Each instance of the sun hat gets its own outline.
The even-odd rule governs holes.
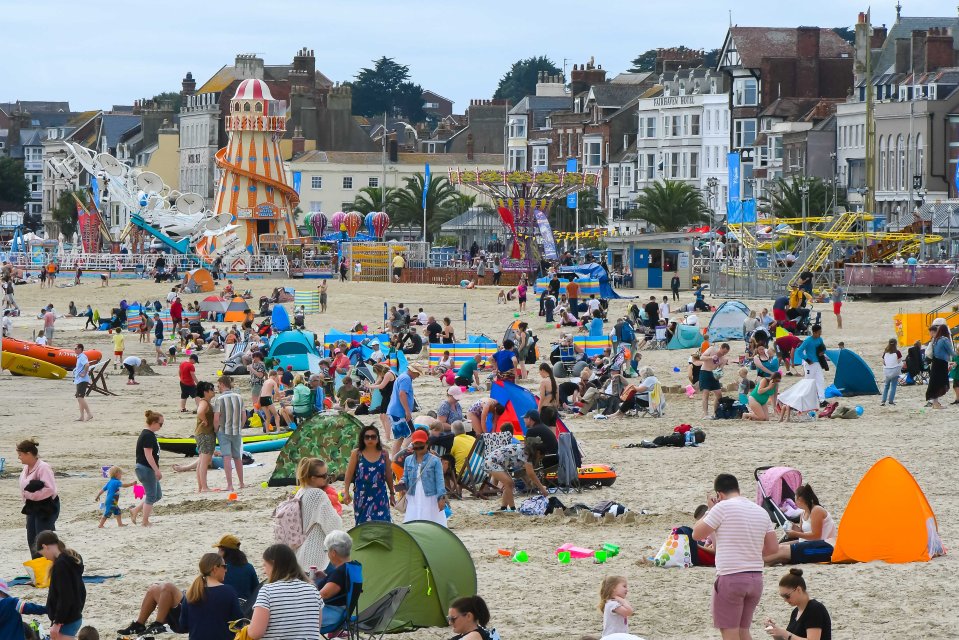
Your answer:
[[[235,536],[231,534],[226,534],[213,546],[221,548],[239,549],[241,544],[239,539]]]

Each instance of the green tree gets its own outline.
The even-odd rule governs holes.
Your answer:
[[[590,227],[603,226],[607,223],[607,218],[599,201],[598,192],[594,189],[587,189],[578,192],[579,224],[580,229]],[[554,201],[551,211],[552,218],[551,227],[557,231],[572,232],[576,230],[576,209],[566,207],[567,201],[565,197]]]
[[[662,231],[678,231],[684,227],[709,220],[709,209],[700,190],[685,182],[678,181],[662,180],[644,188],[637,199],[637,206],[631,217],[644,220]]]
[[[651,72],[656,70],[656,60],[659,49],[649,49],[641,54],[631,62],[632,66],[628,71],[631,73]],[[720,48],[705,51],[703,65],[709,68],[714,68],[718,61],[718,57],[720,53]],[[693,50],[684,46],[680,46],[675,49],[688,52]]]
[[[781,178],[776,179],[767,189],[768,196],[760,198],[758,203],[762,209],[767,209],[773,215],[780,217],[797,218],[802,217],[804,193],[804,186],[809,190],[805,195],[807,199],[807,216],[820,216],[832,211],[834,190],[820,178],[810,177],[811,178],[796,177],[788,180]],[[835,189],[836,206],[844,206],[846,202],[843,190]]]
[[[438,235],[441,225],[462,212],[458,208],[463,205],[459,194],[447,178],[432,176],[426,188],[427,241]],[[422,226],[423,214],[422,198],[424,189],[424,175],[419,173],[405,179],[406,186],[395,191],[390,213],[394,225]]]
[[[354,114],[368,117],[383,114],[394,116],[402,115],[412,122],[421,122],[427,117],[423,110],[422,87],[409,81],[409,67],[384,56],[374,62],[373,68],[362,68],[352,83],[352,109]]]
[[[78,228],[77,211],[77,202],[74,195],[82,202],[86,199],[86,193],[81,190],[74,191],[66,190],[59,195],[56,205],[51,212],[52,219],[59,227],[60,232],[65,238],[70,239],[76,233]]]
[[[22,211],[25,203],[29,197],[29,185],[24,174],[24,166],[22,161],[3,157],[0,160],[0,211]]]
[[[383,190],[379,187],[363,187],[353,201],[352,209],[365,215],[371,212],[384,210]],[[386,197],[385,204],[388,212],[396,190],[395,188],[387,187],[385,197]]]
[[[833,32],[840,36],[840,37],[851,45],[855,45],[855,30],[848,27],[837,27],[832,29]]]
[[[167,102],[171,104],[175,113],[179,113],[182,105],[183,96],[179,92],[169,91],[165,91],[153,96],[152,100],[158,103]]]
[[[536,56],[519,60],[512,64],[511,68],[500,80],[493,98],[498,99],[508,99],[511,105],[515,105],[526,96],[535,94],[535,90],[539,74],[542,70],[551,75],[559,74],[561,70],[546,56]]]

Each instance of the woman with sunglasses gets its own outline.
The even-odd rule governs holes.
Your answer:
[[[235,634],[229,630],[230,622],[243,618],[236,591],[231,586],[224,584],[227,569],[225,560],[216,552],[203,554],[199,563],[200,575],[195,578],[182,601],[180,616],[180,628],[187,630],[190,640],[232,640]]]
[[[793,568],[779,581],[779,594],[787,604],[794,606],[788,625],[785,629],[778,627],[771,618],[766,620],[766,632],[778,640],[831,640],[831,618],[825,606],[817,600],[810,598],[801,569]]]
[[[447,527],[447,517],[444,511],[446,506],[446,490],[440,458],[428,451],[428,432],[418,428],[411,437],[413,453],[404,460],[404,469],[403,482],[406,487],[407,505],[404,522],[419,520],[428,520]]]
[[[302,567],[325,567],[328,562],[324,545],[324,538],[334,530],[343,530],[343,522],[333,505],[331,497],[327,490],[329,486],[329,475],[326,463],[318,458],[302,458],[298,463],[296,472],[299,488],[295,496],[300,500],[302,524],[305,536],[304,541],[296,551],[297,559]]]
[[[354,516],[356,525],[369,521],[391,521],[390,507],[395,505],[395,494],[392,468],[386,452],[383,447],[379,431],[374,425],[362,427],[356,447],[352,452],[345,476],[344,503],[349,504],[354,498],[351,494],[351,486],[355,491]]]
[[[489,623],[490,613],[485,601],[479,596],[460,597],[452,603],[448,611],[447,619],[456,634],[449,640],[490,640],[492,634],[484,627]]]

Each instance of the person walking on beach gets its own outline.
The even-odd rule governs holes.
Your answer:
[[[193,398],[196,406],[200,406],[197,391],[198,380],[195,367],[199,359],[196,354],[191,354],[188,359],[180,364],[178,371],[180,389],[181,395],[179,409],[181,413],[187,412],[186,403],[188,398]],[[195,409],[192,413],[198,413]]]
[[[73,373],[76,392],[75,396],[77,400],[80,411],[80,416],[77,421],[85,421],[92,420],[93,416],[91,412],[86,398],[89,387],[92,382],[90,374],[90,365],[88,357],[84,353],[84,345],[78,343],[75,347],[75,353],[77,358]]]
[[[56,314],[52,304],[47,306],[43,315],[43,330],[47,345],[53,345],[54,330],[56,319]]]
[[[131,510],[131,520],[137,525],[137,517],[143,513],[142,527],[152,526],[150,519],[153,509],[153,505],[162,498],[162,491],[160,483],[162,479],[162,472],[159,467],[159,446],[156,434],[164,424],[164,415],[148,409],[145,413],[146,426],[141,432],[137,440],[135,456],[136,460],[135,475],[144,489],[145,496],[141,503]]]
[[[723,343],[719,347],[711,346],[701,354],[700,359],[702,363],[699,378],[699,386],[703,396],[702,406],[704,420],[709,420],[713,418],[709,411],[709,398],[711,394],[715,396],[714,404],[718,404],[722,393],[722,386],[715,371],[722,369],[724,365],[728,363],[727,355],[730,349],[728,343]]]
[[[233,388],[233,378],[228,375],[222,375],[218,380],[218,389],[220,393],[214,402],[214,423],[217,429],[216,436],[222,457],[228,492],[234,492],[232,468],[235,466],[240,489],[245,488],[243,477],[242,450],[242,429],[246,415],[242,398]]]
[[[154,343],[157,359],[157,365],[165,365],[166,361],[162,349],[164,337],[164,325],[159,313],[154,313]]]
[[[837,285],[834,289],[832,293],[833,312],[836,317],[838,329],[842,330],[842,323],[841,308],[846,296],[844,288],[840,285]]]
[[[320,313],[326,313],[327,309],[328,297],[328,280],[323,280],[319,288],[319,295]]]
[[[22,512],[26,517],[26,531],[28,547],[32,558],[40,557],[36,545],[36,537],[41,531],[55,530],[60,511],[60,501],[53,470],[47,462],[39,459],[38,442],[32,439],[20,441],[16,448],[18,459],[23,465],[19,480],[21,495],[24,502]]]
[[[415,403],[413,387],[413,380],[419,377],[422,372],[418,367],[411,365],[402,373],[395,380],[391,396],[387,408],[387,413],[391,421],[393,441],[392,448],[392,455],[395,456],[406,443],[406,439],[411,436],[414,428],[412,414]]]
[[[680,279],[678,275],[674,275],[671,279],[670,284],[672,295],[672,301],[679,301],[679,292],[681,283]]]
[[[395,505],[395,494],[392,469],[377,428],[373,424],[362,428],[359,434],[356,448],[352,452],[345,475],[343,504],[354,502],[355,525],[369,521],[391,521],[390,506]]]
[[[707,497],[708,512],[693,526],[693,540],[704,540],[710,536],[716,548],[715,562],[717,577],[712,589],[712,611],[714,628],[719,629],[723,640],[749,640],[753,615],[761,597],[763,588],[762,573],[764,566],[763,557],[778,551],[778,540],[768,515],[764,509],[751,500],[741,496],[738,481],[734,475],[722,473],[714,481],[715,494]]]

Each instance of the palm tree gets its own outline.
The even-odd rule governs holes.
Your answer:
[[[580,228],[599,226],[604,226],[607,220],[606,216],[600,204],[597,189],[588,189],[577,192],[579,223]],[[551,210],[553,218],[552,226],[554,230],[571,232],[576,230],[576,209],[566,207],[566,198],[555,200]]]
[[[833,191],[822,179],[814,177],[805,178],[800,176],[787,180],[778,177],[768,189],[769,197],[760,198],[760,202],[770,208],[772,214],[778,217],[802,218],[803,207],[804,189],[808,190],[806,195],[807,215],[812,217],[821,216],[832,210]],[[836,206],[845,206],[845,197],[843,191],[836,189]]]
[[[379,187],[366,187],[361,189],[359,193],[355,198],[353,204],[353,210],[357,211],[364,215],[374,211],[383,211],[390,205],[396,189],[391,187],[386,188],[384,201],[383,189]]]
[[[710,210],[706,203],[700,190],[685,182],[677,181],[661,180],[643,189],[637,200],[637,207],[631,217],[644,220],[662,231],[677,231],[684,227],[709,220]]]
[[[439,231],[441,225],[462,211],[458,210],[462,203],[462,196],[449,181],[448,178],[431,176],[430,182],[426,187],[426,226],[427,240],[430,241]],[[405,178],[406,186],[395,191],[392,198],[390,215],[397,225],[422,225],[424,210],[423,204],[424,174],[418,173],[411,177]]]

